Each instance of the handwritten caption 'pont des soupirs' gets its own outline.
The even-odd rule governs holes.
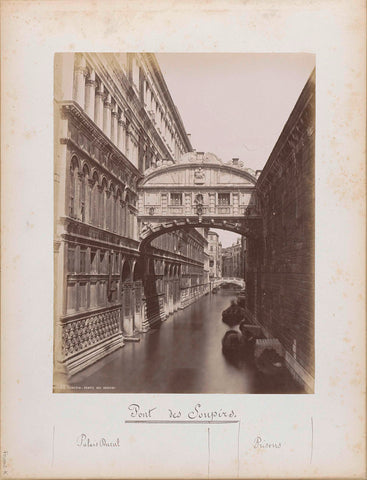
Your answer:
[[[137,421],[162,420],[184,420],[193,421],[197,420],[206,421],[216,421],[235,420],[237,416],[234,410],[222,408],[216,409],[212,409],[205,407],[201,404],[197,403],[187,409],[168,408],[166,409],[155,407],[148,408],[138,403],[133,403],[128,406],[128,412],[129,418]]]

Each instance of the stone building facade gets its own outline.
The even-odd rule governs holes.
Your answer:
[[[219,240],[219,236],[216,232],[210,231],[208,232],[209,262],[209,277],[212,281],[218,279],[222,277],[222,246]]]
[[[246,248],[246,300],[247,316],[262,326],[267,336],[279,339],[284,349],[286,361],[291,371],[304,385],[308,393],[314,390],[314,193],[315,119],[315,72],[313,72],[305,86],[257,182],[256,190],[263,223],[261,235],[257,238],[248,238]]]
[[[206,260],[206,239],[196,230],[174,234],[163,234],[144,256],[139,251],[138,186],[145,170],[166,162],[173,164],[192,148],[181,119],[172,100],[154,55],[148,54],[124,54],[68,53],[55,55],[55,166],[54,171],[55,191],[55,346],[55,380],[77,372],[123,345],[126,340],[137,340],[139,334],[165,318],[173,310],[188,303],[186,296],[181,303],[180,279],[182,274],[184,288],[191,300],[202,291],[203,271]],[[146,281],[150,274],[159,275],[159,290],[154,292]],[[179,241],[181,250],[174,250]]]
[[[244,278],[244,265],[245,261],[244,256],[244,247],[245,239],[238,238],[237,242],[228,247],[222,249],[222,277],[229,277]]]

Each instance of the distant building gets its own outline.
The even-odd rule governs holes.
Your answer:
[[[212,280],[217,279],[222,277],[222,246],[219,240],[219,236],[216,232],[210,231],[208,233],[208,237],[209,271],[209,278]]]
[[[231,277],[244,278],[244,253],[245,239],[238,238],[237,242],[231,246],[222,249],[222,277]]]

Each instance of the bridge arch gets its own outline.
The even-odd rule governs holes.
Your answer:
[[[214,282],[214,286],[218,287],[224,285],[236,285],[243,288],[245,287],[245,283],[244,279],[233,277],[223,277],[222,279],[218,279],[218,280]]]
[[[219,219],[201,218],[203,219],[183,220],[185,221],[176,220],[169,222],[158,224],[145,224],[141,231],[139,249],[143,253],[148,248],[152,240],[166,233],[181,229],[188,230],[195,228],[210,228],[230,231],[251,238],[256,238],[259,236],[261,227],[261,220],[259,217],[256,222],[254,218],[250,219],[244,218],[234,223]]]

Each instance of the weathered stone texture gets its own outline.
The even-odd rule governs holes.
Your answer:
[[[248,241],[246,273],[248,312],[257,322],[261,324],[269,335],[279,339],[286,351],[305,369],[308,374],[314,377],[314,146],[314,104],[315,98],[313,73],[308,81],[281,134],[258,181],[257,188],[263,222],[262,239]]]

